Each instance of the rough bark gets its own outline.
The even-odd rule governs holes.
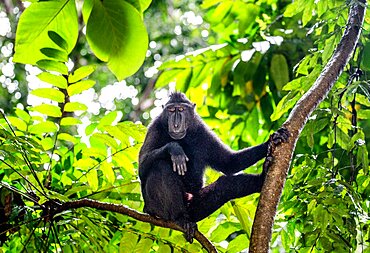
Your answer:
[[[52,214],[52,216],[63,211],[73,209],[85,207],[89,207],[101,210],[114,212],[124,214],[129,216],[137,220],[150,223],[154,225],[172,229],[184,232],[180,226],[173,222],[167,221],[160,219],[154,217],[137,211],[128,207],[121,205],[101,202],[89,199],[83,199],[79,200],[66,202],[57,207]],[[203,234],[198,231],[196,231],[194,238],[209,252],[213,253],[217,251],[215,247]],[[51,203],[54,207],[56,206]]]
[[[297,102],[283,126],[289,130],[290,136],[289,141],[276,147],[272,154],[274,160],[270,168],[260,196],[259,204],[256,213],[252,231],[250,246],[250,252],[254,253],[258,252],[268,252],[274,218],[287,175],[295,147],[296,143],[303,128],[312,112],[327,95],[342,72],[349,60],[356,47],[364,20],[366,0],[352,0],[347,25],[341,40],[329,61],[309,91]]]

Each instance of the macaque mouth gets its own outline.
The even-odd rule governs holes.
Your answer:
[[[169,132],[170,137],[176,140],[178,140],[184,138],[186,134],[186,131],[176,132],[177,131],[173,131]]]

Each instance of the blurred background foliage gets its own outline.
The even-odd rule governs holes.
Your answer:
[[[340,39],[347,19],[348,7],[356,0],[294,0],[262,0],[148,1],[91,1],[87,0],[37,1],[2,0],[0,4],[0,127],[0,240],[2,252],[36,251],[95,252],[201,252],[199,243],[187,244],[181,233],[139,222],[123,215],[86,208],[66,211],[52,218],[47,209],[49,201],[61,202],[85,197],[129,206],[141,211],[143,206],[137,174],[137,154],[145,134],[145,125],[157,116],[171,91],[182,90],[197,106],[197,111],[222,140],[235,150],[261,143],[285,121],[289,111],[320,74]],[[299,140],[276,218],[271,246],[271,252],[370,252],[370,178],[368,174],[370,141],[370,48],[369,33],[370,15],[368,11],[359,44],[353,57],[328,97],[312,115]],[[228,203],[209,217],[198,223],[199,229],[216,245],[220,252],[241,252],[247,249],[258,196],[254,194]],[[55,6],[61,3],[68,4],[72,10],[64,10],[72,23],[76,21],[76,41],[62,33],[75,27],[63,24],[67,19],[57,22],[56,30],[47,30],[39,48],[23,55],[15,49],[22,37],[29,38],[34,32],[29,24],[43,22],[42,15],[36,15],[29,10],[38,11],[37,4]],[[120,65],[109,58],[114,52],[104,51],[116,26],[131,36],[121,44],[131,54],[116,54],[126,60]],[[123,23],[98,28],[94,20],[102,10],[108,10],[107,20],[119,21],[122,14],[131,13]],[[133,56],[136,66],[145,53],[145,61],[135,74],[121,78],[135,68],[128,63]],[[205,181],[212,182],[220,175],[208,169]],[[130,42],[148,38],[147,48]],[[146,30],[134,29],[139,19],[145,22]],[[258,163],[246,172],[259,173],[262,167]],[[15,63],[26,62],[25,57],[32,57],[34,65]],[[108,12],[116,9],[123,12]],[[28,9],[28,15],[21,15]]]

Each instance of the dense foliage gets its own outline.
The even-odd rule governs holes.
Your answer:
[[[87,208],[68,210],[52,217],[44,204],[53,201],[58,203],[86,197],[106,202],[122,204],[141,211],[143,206],[137,174],[137,154],[145,134],[144,124],[157,114],[170,88],[184,91],[197,105],[197,111],[211,128],[234,150],[265,142],[271,132],[279,127],[295,103],[315,81],[334,50],[342,34],[351,1],[328,0],[290,1],[279,0],[237,1],[220,0],[156,2],[133,0],[61,0],[57,1],[35,1],[27,8],[15,1],[15,7],[6,2],[1,5],[0,20],[8,29],[1,32],[0,43],[0,103],[1,107],[0,130],[0,241],[3,252],[35,251],[156,252],[202,252],[200,244],[186,242],[181,233],[141,222],[120,214]],[[329,96],[312,115],[299,140],[276,218],[271,246],[271,251],[324,252],[370,252],[370,179],[369,175],[370,125],[370,43],[369,39],[370,17],[368,12],[360,43],[344,74],[339,78]],[[247,249],[258,196],[254,195],[229,202],[209,217],[198,223],[199,228],[217,247],[220,252],[240,252]],[[205,178],[209,184],[219,175],[209,169]],[[259,164],[247,170],[251,173],[261,172]],[[133,76],[142,64],[145,57],[144,66]]]

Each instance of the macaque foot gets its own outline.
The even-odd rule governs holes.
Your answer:
[[[197,230],[197,224],[195,222],[183,221],[177,221],[176,223],[184,229],[184,235],[186,240],[191,243],[193,242],[193,239]]]
[[[184,226],[185,234],[184,234],[187,241],[191,243],[193,242],[193,239],[195,235],[195,233],[197,230],[197,224],[193,222],[188,222],[184,224]]]

